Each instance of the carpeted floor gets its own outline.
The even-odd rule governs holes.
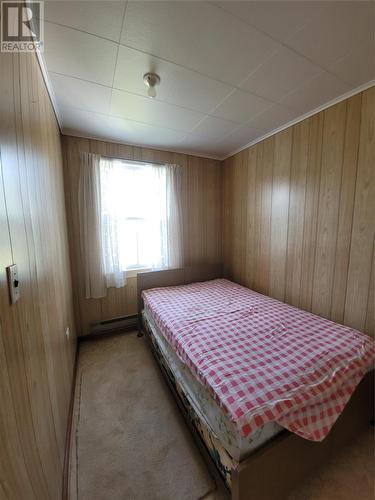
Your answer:
[[[194,500],[202,498],[216,500],[216,485],[194,443],[181,415],[143,338],[138,338],[134,332],[80,344],[74,414],[72,459],[69,491],[71,499],[84,500],[158,500]]]
[[[78,363],[72,434],[69,482],[69,500],[224,500],[228,497],[220,482],[212,477],[198,451],[187,427],[143,338],[138,338],[134,332],[81,343]],[[333,461],[319,471],[306,483],[289,495],[288,500],[374,500],[374,439],[373,430],[370,426],[367,431],[359,436],[357,441],[337,455]]]

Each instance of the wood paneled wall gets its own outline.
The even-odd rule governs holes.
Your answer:
[[[137,287],[136,278],[128,278],[127,285],[120,289],[111,288],[104,299],[84,299],[82,271],[82,260],[80,250],[78,208],[79,151],[84,151],[107,155],[119,158],[180,164],[183,168],[182,207],[183,212],[185,265],[221,262],[221,210],[222,178],[221,165],[219,161],[181,154],[138,147],[64,136],[63,141],[65,180],[65,191],[68,221],[71,261],[75,298],[77,328],[81,335],[87,335],[90,322],[137,313]]]
[[[75,334],[63,188],[62,162],[60,134],[35,54],[0,54],[0,499],[35,499],[40,500],[61,498],[64,455],[75,355]],[[5,268],[13,263],[18,265],[21,296],[16,304],[10,306]],[[66,327],[70,327],[70,339],[65,336]]]
[[[225,160],[223,170],[223,258],[227,276],[254,289],[291,304],[374,335],[374,232],[375,226],[374,95],[374,87],[317,114]]]

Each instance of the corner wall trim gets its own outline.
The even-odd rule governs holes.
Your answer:
[[[61,118],[59,114],[56,99],[53,90],[52,86],[49,79],[47,68],[43,55],[40,51],[36,51],[36,55],[42,75],[52,106],[60,131],[60,134],[62,134],[62,123]]]

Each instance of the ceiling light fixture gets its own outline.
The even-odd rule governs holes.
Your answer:
[[[152,73],[148,72],[150,73],[146,73],[143,77],[143,81],[147,88],[148,86],[148,96],[152,98],[156,98],[156,89],[155,87],[160,84],[160,78],[158,74]]]

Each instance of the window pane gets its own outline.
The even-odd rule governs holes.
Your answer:
[[[164,168],[154,168],[150,165],[136,165],[119,160],[115,160],[110,163],[111,168],[103,175],[102,184],[102,198],[105,221],[115,225],[119,243],[119,260],[122,268],[158,267],[163,266],[163,252],[165,245],[162,236],[166,221],[166,177]]]

